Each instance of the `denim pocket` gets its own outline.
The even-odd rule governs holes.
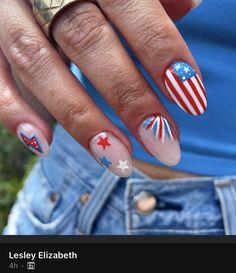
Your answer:
[[[27,219],[31,222],[31,226],[35,229],[35,234],[73,234],[76,228],[76,223],[81,206],[79,198],[83,192],[89,192],[88,188],[78,182],[78,178],[72,176],[67,168],[64,168],[64,173],[57,177],[58,184],[56,183],[51,183],[50,178],[45,174],[41,160],[36,165],[28,178],[25,186],[22,192],[22,199]],[[70,183],[78,185],[77,186],[75,191],[68,183],[68,178],[70,179]],[[58,166],[59,168],[63,166]]]

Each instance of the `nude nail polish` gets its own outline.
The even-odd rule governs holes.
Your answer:
[[[166,71],[164,77],[164,82],[167,89],[170,95],[176,103],[182,109],[186,112],[192,115],[200,115],[204,113],[207,107],[207,98],[205,89],[201,80],[199,76],[193,68],[188,64],[182,61],[178,61],[169,67]]]
[[[33,125],[29,123],[22,123],[17,127],[16,132],[17,134],[22,143],[30,150],[34,153],[41,157],[47,156],[49,152],[49,145],[47,141],[43,135],[38,128],[37,128]]]
[[[192,0],[192,9],[197,8],[199,5],[200,7],[200,4],[204,1],[202,0]]]
[[[159,114],[148,117],[142,124],[139,129],[139,134],[142,141],[148,151],[156,158],[165,165],[169,166],[173,166],[177,164],[180,160],[181,155],[179,142],[172,129],[168,121],[164,117]]]
[[[116,175],[122,177],[127,177],[131,175],[133,169],[132,165],[132,161],[129,152],[123,143],[115,136],[108,132],[102,132],[91,139],[90,144],[90,148],[93,155],[98,162],[109,170]]]

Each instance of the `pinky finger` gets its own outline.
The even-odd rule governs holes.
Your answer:
[[[21,95],[13,78],[10,67],[4,55],[0,48],[0,121],[9,131],[18,136],[22,143],[30,150],[36,154],[40,156],[47,156],[49,151],[49,146],[52,140],[52,135],[51,130],[47,122],[42,118],[39,115],[24,99]]]

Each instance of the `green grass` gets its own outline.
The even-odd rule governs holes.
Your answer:
[[[8,215],[13,204],[16,198],[17,193],[21,188],[23,184],[24,179],[32,168],[36,160],[36,156],[35,156],[22,145],[16,137],[12,135],[4,128],[0,124],[0,235],[2,230],[6,223]]]

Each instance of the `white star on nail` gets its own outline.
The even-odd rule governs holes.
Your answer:
[[[185,73],[191,72],[189,71],[191,70],[187,67],[184,68]]]
[[[125,169],[130,169],[130,168],[127,164],[127,160],[124,161],[120,160],[119,161],[119,165],[116,167],[119,168],[123,171],[121,172],[124,173]]]
[[[178,71],[181,67],[180,63],[179,65],[178,63],[176,66],[175,64],[175,69]]]

